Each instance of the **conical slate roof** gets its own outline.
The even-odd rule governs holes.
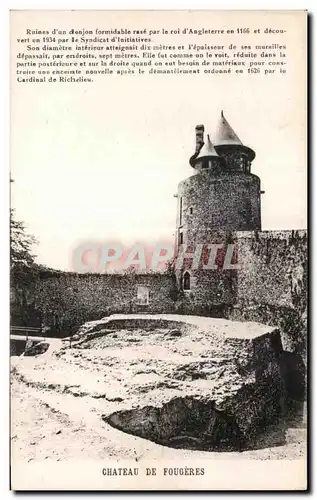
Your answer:
[[[241,141],[228,122],[224,116],[223,111],[221,111],[221,116],[217,131],[215,137],[214,143],[216,146],[227,145],[238,145],[243,146]]]
[[[211,136],[207,135],[207,141],[202,147],[198,155],[195,159],[196,160],[207,157],[219,157],[210,139],[210,137]]]

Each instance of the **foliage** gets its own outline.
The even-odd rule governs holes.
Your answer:
[[[12,208],[10,211],[10,251],[11,273],[11,279],[13,284],[23,283],[33,278],[37,272],[37,266],[34,261],[35,256],[32,252],[32,246],[37,242],[34,236],[27,233],[24,222],[15,220],[15,213]]]

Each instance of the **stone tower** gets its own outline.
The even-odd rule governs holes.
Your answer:
[[[255,156],[254,151],[242,143],[221,112],[218,128],[212,143],[210,137],[204,138],[204,125],[196,125],[196,149],[194,154],[190,159],[190,163],[196,173],[179,183],[178,190],[177,244],[202,242],[210,232],[246,231],[261,230],[260,187],[260,178],[251,173],[251,164]]]
[[[244,145],[221,112],[218,128],[214,137],[204,136],[205,130],[203,125],[196,125],[196,146],[194,154],[189,161],[194,170],[194,174],[178,184],[178,200],[176,238],[176,247],[178,251],[178,262],[175,271],[179,289],[183,291],[187,311],[192,304],[194,312],[200,309],[207,314],[213,314],[210,307],[222,307],[235,301],[235,286],[238,276],[237,271],[227,270],[225,263],[228,248],[233,246],[236,231],[261,231],[260,186],[260,178],[251,173],[251,165],[256,153],[250,148]],[[216,270],[206,269],[206,262],[210,257],[211,251],[204,252],[209,244],[223,245],[222,249],[217,250],[216,257],[220,263]],[[198,247],[204,248],[199,265],[193,266],[194,259],[187,255],[192,255]],[[231,262],[238,257],[236,253]]]

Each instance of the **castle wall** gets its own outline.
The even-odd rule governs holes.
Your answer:
[[[307,232],[303,230],[296,231],[263,231],[259,233],[236,233],[238,248],[238,260],[242,267],[237,273],[236,302],[229,315],[233,319],[252,321],[278,326],[281,332],[284,349],[302,353],[305,357],[307,344],[307,243]]]
[[[209,316],[224,317],[226,310],[234,305],[236,301],[236,283],[237,285],[236,271],[232,270],[224,270],[220,269],[210,270],[196,269],[198,270],[186,269],[190,274],[190,290],[183,290],[181,284],[181,280],[184,270],[176,272],[177,282],[179,291],[175,307],[176,312],[180,314],[205,315]]]
[[[165,274],[151,274],[103,275],[42,272],[36,281],[26,289],[12,291],[12,324],[19,325],[39,326],[41,321],[51,328],[51,333],[68,334],[86,321],[99,319],[111,313],[147,312],[152,313],[172,313],[215,316],[244,321],[254,321],[278,327],[281,331],[284,349],[305,354],[306,349],[307,273],[307,235],[305,231],[264,231],[259,233],[249,232],[237,232],[232,236],[237,246],[239,270],[191,270],[191,291],[181,291],[179,288],[181,272],[176,270],[175,275]],[[141,306],[137,302],[137,285],[143,285],[149,288],[149,304]]]
[[[186,314],[219,314],[232,319],[244,321],[254,321],[274,326],[278,326],[281,332],[284,349],[305,354],[306,350],[307,326],[306,322],[307,310],[307,231],[264,231],[262,232],[236,232],[231,235],[232,241],[236,246],[237,264],[241,267],[237,270],[205,270],[201,269],[191,270],[189,260],[182,270],[176,271],[178,285],[181,289],[181,277],[186,270],[190,272],[191,280],[190,291],[180,291],[176,305],[177,311]]]
[[[21,302],[21,291],[16,291],[12,297],[11,315],[13,324],[38,326],[42,323],[50,328],[49,336],[56,334],[66,336],[77,329],[80,325],[87,321],[96,320],[113,313],[126,313],[141,312],[148,313],[173,312],[176,295],[175,276],[167,274],[81,274],[62,272],[42,272],[34,283],[27,289],[23,291],[23,298]],[[148,290],[148,304],[141,304],[138,295],[138,286],[142,287],[141,291]]]

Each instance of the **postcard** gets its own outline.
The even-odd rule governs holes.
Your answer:
[[[303,10],[249,11],[209,11],[11,10],[11,326],[10,330],[11,402],[11,488],[16,491],[40,490],[167,491],[307,490],[307,12]]]

